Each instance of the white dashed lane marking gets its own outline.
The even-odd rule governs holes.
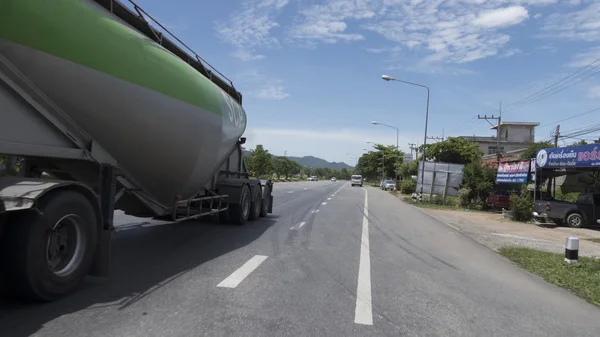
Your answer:
[[[256,255],[253,257],[238,269],[216,286],[218,287],[231,288],[235,288],[251,273],[261,264],[267,259],[267,256],[261,255]]]

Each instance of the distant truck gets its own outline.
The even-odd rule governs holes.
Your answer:
[[[557,225],[561,225],[565,224],[571,227],[578,228],[588,226],[592,226],[600,224],[600,193],[581,193],[576,202],[567,202],[554,200],[538,201],[534,202],[534,209],[533,214],[535,222],[545,224],[552,223]]]
[[[0,154],[21,158],[18,175],[0,178],[0,281],[20,297],[46,301],[58,299],[76,290],[86,275],[108,275],[114,208],[133,216],[178,221],[208,216],[226,223],[243,224],[273,212],[272,181],[253,179],[244,162],[241,145],[245,143],[246,114],[242,106],[242,96],[226,78],[190,50],[177,47],[174,36],[168,37],[147,22],[152,18],[136,5],[133,11],[117,1],[93,0],[4,0],[0,12]],[[42,178],[49,173],[53,179]]]

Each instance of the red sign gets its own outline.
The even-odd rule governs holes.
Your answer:
[[[524,160],[526,161],[513,162],[509,162],[501,163],[499,167],[498,168],[498,173],[518,173],[529,172],[530,166],[530,160]]]

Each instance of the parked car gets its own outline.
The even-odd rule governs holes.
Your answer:
[[[356,186],[357,185],[362,187],[363,185],[363,179],[362,175],[352,175],[351,178],[351,184],[352,186]]]
[[[591,226],[600,224],[600,193],[581,193],[576,202],[569,202],[554,200],[547,200],[535,201],[533,215],[535,222],[540,223],[552,223],[558,225],[566,224],[571,227],[579,228],[580,227]]]
[[[383,180],[381,183],[380,187],[381,189],[386,191],[389,190],[396,190],[396,182],[392,180]]]
[[[493,209],[509,209],[510,205],[510,195],[514,193],[520,193],[519,191],[513,190],[498,190],[493,192],[488,196],[487,201],[488,206]],[[535,199],[538,200],[549,201],[555,199],[549,193],[543,192],[535,195]],[[534,199],[534,193],[533,191],[530,191],[532,199]]]

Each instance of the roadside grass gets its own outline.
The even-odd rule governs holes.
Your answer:
[[[590,241],[596,243],[600,243],[600,238],[587,238],[583,240]]]
[[[458,198],[454,197],[447,197],[445,201],[441,198],[434,198],[430,200],[428,197],[424,197],[422,202],[416,201],[418,202],[413,202],[412,197],[413,196],[407,195],[397,194],[404,202],[412,204],[418,207],[425,208],[437,209],[448,210],[454,210],[461,209],[458,206]]]
[[[514,247],[504,247],[499,250],[500,254],[506,257],[524,269],[541,277],[546,281],[550,283],[569,290],[578,296],[595,305],[600,307],[600,259],[584,257],[579,257],[579,263],[575,264],[567,264],[564,260],[564,256],[561,254],[539,251],[534,249]]]

